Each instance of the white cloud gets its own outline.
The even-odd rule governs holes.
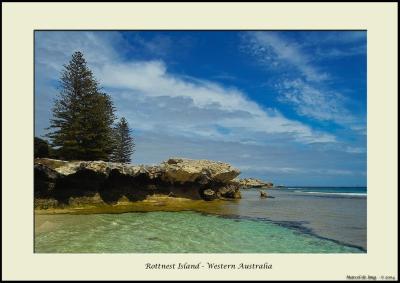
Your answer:
[[[143,62],[117,63],[109,63],[100,68],[96,72],[104,86],[112,88],[124,89],[125,93],[125,99],[130,99],[128,93],[131,93],[133,100],[139,94],[145,97],[155,97],[186,98],[190,100],[195,108],[206,109],[223,112],[240,114],[244,112],[250,114],[246,117],[241,116],[225,118],[213,122],[219,125],[232,129],[240,128],[242,131],[251,132],[258,132],[268,134],[284,134],[292,136],[294,140],[305,143],[326,142],[335,142],[335,137],[329,134],[319,133],[314,131],[309,127],[299,122],[287,119],[278,111],[274,109],[263,109],[256,103],[247,98],[244,93],[234,88],[225,87],[214,82],[203,80],[191,80],[168,73],[166,65],[161,61],[145,61]],[[210,135],[211,137],[222,136],[209,129],[205,130],[201,131],[197,130],[192,133]],[[176,126],[175,129],[177,133],[182,132],[190,126],[186,124],[184,128]],[[190,123],[190,118],[184,122]]]
[[[366,152],[366,148],[360,147],[355,147],[347,146],[345,150],[345,151],[349,153],[360,154],[365,154]]]
[[[287,66],[296,68],[308,81],[322,81],[329,78],[328,74],[322,71],[311,63],[311,59],[301,50],[300,46],[292,42],[290,42],[284,39],[276,32],[250,32],[252,33],[245,33],[244,40],[247,41],[246,45],[253,54],[270,66],[275,67],[287,67]]]
[[[246,165],[242,166],[239,166],[239,170],[258,172],[279,173],[304,173],[304,169],[295,168],[289,167],[266,166],[255,166]]]
[[[309,174],[331,175],[362,175],[366,173],[364,171],[354,170],[331,169],[325,169],[303,168],[284,167],[270,166],[249,166],[243,165],[245,166],[239,166],[239,169],[246,171],[258,172],[273,173],[299,174],[304,174],[311,175]]]
[[[363,124],[359,123],[359,124],[352,125],[351,124],[350,129],[356,132],[361,135],[366,136],[367,134],[367,129],[365,123],[365,121]]]
[[[328,58],[332,58],[334,59],[344,57],[349,57],[359,55],[365,55],[366,53],[366,45],[361,45],[363,46],[358,46],[342,49],[344,48],[317,48],[315,52],[315,56],[319,59],[323,60]]]
[[[64,64],[68,63],[73,52],[80,51],[85,54],[85,59],[90,63],[92,67],[105,64],[120,59],[120,54],[114,50],[113,45],[122,42],[122,39],[117,32],[101,32],[97,33],[80,31],[70,31],[60,32],[62,31],[49,32],[35,31],[35,55],[36,64],[41,64],[47,67],[53,71],[53,73],[47,75],[58,78],[58,72],[62,70]]]
[[[351,104],[351,100],[336,90],[332,90],[329,86],[333,79],[331,74],[322,71],[314,61],[323,54],[330,57],[335,56],[349,56],[360,52],[364,49],[360,47],[365,39],[365,33],[359,32],[330,32],[302,33],[303,41],[290,41],[279,32],[250,32],[243,35],[242,40],[249,51],[261,62],[266,66],[274,66],[284,73],[282,76],[287,78],[277,82],[274,86],[279,95],[276,100],[291,105],[298,115],[308,117],[318,121],[330,121],[349,128],[362,127],[363,123],[362,118],[356,116],[353,111],[349,110],[347,105]],[[357,46],[351,46],[346,49],[337,49],[325,48],[325,53],[319,53],[321,43],[331,43],[336,40],[341,44],[353,44],[357,43]],[[310,48],[310,44],[313,47],[315,52],[310,53],[310,49],[304,47]],[[356,133],[362,134],[362,131],[355,130]]]
[[[277,88],[281,94],[281,95],[278,99],[282,102],[292,105],[299,115],[307,116],[318,120],[329,121],[333,121],[340,124],[348,124],[356,121],[352,114],[348,111],[344,105],[346,101],[345,97],[339,93],[327,90],[323,91],[300,79],[294,80],[285,80],[281,83],[277,85]]]

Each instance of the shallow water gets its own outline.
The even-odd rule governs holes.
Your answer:
[[[350,195],[335,194],[295,192],[288,190],[267,190],[269,196],[276,197],[273,199],[260,199],[258,190],[243,191],[243,197],[238,205],[230,204],[226,204],[234,207],[231,210],[233,214],[255,218],[262,218],[271,220],[285,225],[296,226],[300,229],[304,230],[322,237],[331,239],[340,242],[344,244],[358,246],[365,250],[367,249],[367,197],[364,195]]]
[[[115,214],[61,215],[37,215],[35,222],[35,252],[44,253],[130,253],[134,252],[153,253],[351,253],[366,252],[366,197],[320,196],[281,190],[268,190],[268,194],[276,198],[260,199],[258,190],[243,191],[243,198],[239,201],[205,202],[193,202],[192,207],[185,207],[194,211],[169,212],[165,211],[143,212],[135,212]],[[168,210],[169,206],[157,207],[158,210]]]
[[[360,250],[345,246],[280,226],[269,222],[245,219],[234,219],[202,214],[194,212],[150,212],[146,213],[105,214],[83,215],[69,215],[55,216],[54,222],[59,228],[49,232],[42,232],[37,235],[35,243],[37,252],[98,253],[233,253],[347,253],[361,252]]]

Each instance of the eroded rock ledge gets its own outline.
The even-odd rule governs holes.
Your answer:
[[[172,158],[156,166],[132,165],[100,161],[64,161],[44,158],[35,160],[34,164],[35,180],[35,208],[74,206],[86,204],[113,204],[121,202],[140,201],[151,195],[163,195],[197,200],[236,199],[241,197],[238,183],[232,180],[240,174],[239,170],[226,163],[204,160],[195,160],[179,158]]]

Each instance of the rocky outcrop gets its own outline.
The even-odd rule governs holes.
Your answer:
[[[206,160],[194,160],[178,158],[172,158],[162,164],[162,168],[164,169],[164,173],[162,177],[165,180],[173,183],[198,182],[204,184],[213,181],[222,183],[226,183],[233,179],[240,174],[240,171],[234,168],[227,163],[217,162]]]
[[[233,199],[240,198],[239,185],[231,180],[239,175],[240,171],[225,163],[206,160],[195,160],[179,158],[172,158],[158,165],[153,166],[139,165],[133,165],[100,161],[64,161],[49,159],[35,159],[34,169],[35,173],[35,205],[39,208],[49,204],[55,206],[81,205],[86,203],[93,204],[114,204],[122,200],[134,201],[143,200],[150,195],[158,194],[173,197],[210,200],[219,199]]]
[[[262,180],[251,178],[246,178],[244,179],[240,179],[236,180],[235,178],[234,182],[236,182],[242,189],[257,188],[271,188],[273,187],[273,183],[267,182],[262,181]]]

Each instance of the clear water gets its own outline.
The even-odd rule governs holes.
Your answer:
[[[176,212],[165,212],[158,212],[111,214],[72,215],[52,215],[48,220],[41,224],[41,228],[35,235],[35,252],[44,253],[354,253],[363,252],[360,249],[348,246],[307,233],[298,230],[285,227],[267,220],[220,216],[188,211]]]
[[[208,202],[200,201],[168,202],[149,204],[137,203],[133,206],[114,208],[110,211],[77,211],[78,214],[35,215],[35,252],[42,253],[350,253],[367,252],[367,217],[366,213],[367,197],[364,193],[346,188],[307,188],[270,189],[267,194],[273,198],[261,199],[258,189],[243,190],[242,199],[233,201],[218,201]]]

